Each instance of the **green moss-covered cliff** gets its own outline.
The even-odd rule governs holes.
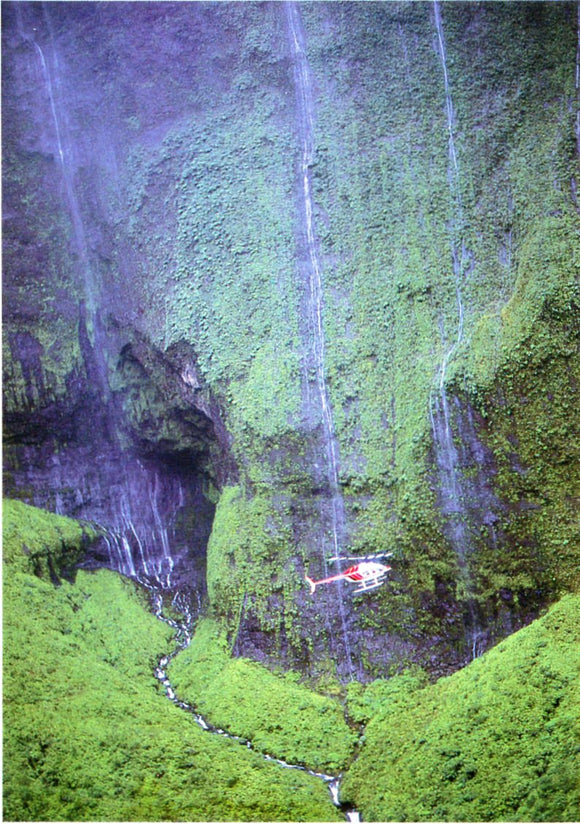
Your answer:
[[[294,666],[310,676],[381,677],[415,661],[436,673],[448,672],[533,618],[539,610],[578,585],[578,404],[577,7],[572,3],[298,3],[304,30],[313,116],[314,158],[310,166],[316,247],[321,269],[324,373],[338,453],[338,490],[333,489],[326,458],[328,445],[313,366],[305,228],[300,183],[302,129],[293,49],[283,3],[46,4],[4,4],[5,408],[7,488],[11,495],[120,528],[154,518],[143,503],[166,482],[160,519],[177,528],[183,546],[201,500],[205,501],[208,607],[236,655]],[[309,595],[303,574],[322,577],[326,559],[334,554],[332,523],[337,491],[345,512],[340,551],[345,555],[393,551],[390,583],[365,597],[351,597],[347,583]],[[195,484],[179,522],[170,501]]]

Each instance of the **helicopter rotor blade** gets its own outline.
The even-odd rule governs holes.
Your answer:
[[[387,553],[379,553],[362,556],[335,556],[327,559],[326,558],[327,562],[342,561],[364,561],[390,557],[395,553],[389,552]]]

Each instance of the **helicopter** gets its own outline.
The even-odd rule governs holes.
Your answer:
[[[390,566],[380,563],[374,559],[390,557],[393,553],[383,553],[361,557],[361,556],[342,558],[338,556],[328,559],[328,562],[350,560],[355,560],[359,562],[336,575],[316,581],[305,574],[305,580],[310,584],[310,593],[314,594],[318,585],[344,579],[360,585],[352,592],[355,594],[369,591],[380,586],[385,582],[386,574],[391,570]]]

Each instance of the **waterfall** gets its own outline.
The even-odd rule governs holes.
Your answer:
[[[466,523],[466,502],[467,492],[461,470],[458,451],[455,445],[449,406],[445,385],[448,363],[463,340],[464,324],[464,308],[462,292],[462,282],[469,260],[464,238],[464,226],[463,205],[460,184],[460,172],[455,140],[455,115],[447,66],[447,59],[440,4],[435,0],[433,6],[437,49],[443,74],[446,121],[448,136],[448,180],[453,214],[450,228],[452,269],[454,278],[457,324],[455,338],[445,351],[437,374],[435,390],[431,393],[429,408],[438,477],[439,504],[445,521],[444,532],[456,555],[459,569],[459,580],[468,612],[465,619],[472,658],[477,657],[477,643],[481,634],[476,615],[472,584],[468,563],[468,555],[472,547]],[[445,344],[445,335],[442,329],[442,337]]]
[[[53,127],[45,140],[54,145],[53,154],[60,173],[63,199],[71,223],[70,242],[84,298],[80,313],[79,340],[89,381],[105,403],[109,394],[107,372],[103,351],[105,347],[97,309],[96,281],[75,179],[78,160],[76,156],[74,138],[68,127],[67,103],[62,80],[63,74],[51,29],[51,23],[47,7],[43,5],[44,27],[26,25],[24,13],[17,7],[18,32],[37,62],[47,105],[47,123]],[[132,466],[133,473],[120,474],[114,486],[112,519],[105,526],[98,515],[95,522],[99,527],[106,550],[106,564],[124,575],[140,580],[150,581],[161,587],[171,587],[174,562],[171,551],[167,523],[172,524],[184,501],[181,485],[178,495],[171,485],[175,501],[161,509],[163,496],[169,494],[158,476],[138,463]],[[113,425],[107,430],[112,442],[116,442]]]
[[[102,524],[98,527],[107,548],[107,565],[124,575],[164,590],[172,588],[176,583],[171,579],[176,565],[176,559],[172,552],[169,532],[185,502],[185,496],[179,479],[160,479],[158,472],[144,467],[137,461],[131,483],[120,484],[115,499],[112,525],[105,528]]]
[[[323,298],[322,279],[314,221],[314,204],[312,192],[312,168],[315,150],[314,131],[314,108],[310,70],[305,48],[305,39],[297,3],[286,2],[285,6],[295,71],[295,81],[299,127],[302,153],[300,163],[300,186],[307,256],[304,274],[308,291],[308,321],[309,327],[307,356],[313,365],[316,378],[316,390],[321,411],[326,455],[326,474],[331,496],[331,508],[332,556],[337,559],[335,563],[340,565],[341,545],[345,531],[345,519],[344,504],[339,484],[338,446],[326,377],[325,356],[325,337],[323,325]],[[338,601],[346,660],[350,677],[353,677],[352,659],[344,606],[340,589],[338,589]],[[328,575],[327,556],[323,546],[324,577]]]
[[[55,132],[60,163],[64,169],[65,161],[63,146],[60,129],[59,119],[57,115],[53,86],[47,62],[45,58],[44,53],[40,45],[35,41],[32,42],[39,56],[42,69],[42,73],[49,96],[50,106]]]
[[[445,104],[448,139],[449,160],[448,167],[448,179],[454,213],[451,225],[451,244],[452,266],[454,276],[457,314],[457,328],[455,340],[449,349],[445,353],[439,371],[438,381],[440,394],[445,392],[444,387],[447,367],[450,359],[463,339],[464,311],[461,283],[468,260],[468,256],[463,237],[463,206],[460,185],[459,167],[455,142],[455,116],[449,81],[446,52],[439,0],[435,0],[433,8],[437,38],[438,53],[440,58],[444,81]]]
[[[173,570],[174,562],[171,553],[167,529],[160,514],[158,505],[159,485],[158,473],[154,473],[154,487],[149,489],[149,497],[154,518],[163,552],[162,558],[158,561],[157,571],[158,575],[162,574],[164,567],[167,571],[167,587],[171,586],[171,573]],[[180,488],[179,503],[183,500],[180,484]],[[178,510],[180,505],[178,502],[177,508]]]
[[[19,14],[19,28],[22,38],[33,47],[37,57],[45,89],[48,97],[51,119],[54,127],[55,153],[61,172],[66,202],[72,226],[72,244],[78,258],[84,289],[88,318],[90,319],[89,334],[94,344],[94,321],[96,313],[95,280],[92,270],[84,225],[79,202],[74,186],[74,160],[72,148],[67,132],[65,110],[61,97],[59,85],[60,70],[55,49],[53,45],[48,53],[37,40],[37,28],[33,29],[32,35],[25,31]]]

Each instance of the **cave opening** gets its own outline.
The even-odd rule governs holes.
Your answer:
[[[202,609],[206,596],[206,553],[223,472],[223,449],[216,434],[217,407],[196,384],[195,391],[182,377],[183,371],[165,354],[141,340],[138,345],[124,345],[108,376],[108,390],[105,398],[93,390],[87,376],[77,375],[78,388],[65,399],[47,399],[29,415],[4,417],[4,494],[56,513],[87,521],[94,526],[98,534],[80,565],[84,569],[107,567],[157,590],[180,593],[194,615]]]

